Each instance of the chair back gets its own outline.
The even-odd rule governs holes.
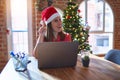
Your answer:
[[[112,49],[109,51],[108,52],[105,56],[104,58],[107,60],[108,60],[115,63],[120,65],[120,50],[114,49]]]

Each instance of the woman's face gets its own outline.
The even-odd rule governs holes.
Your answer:
[[[57,33],[62,31],[62,22],[60,16],[56,17],[55,19],[53,19],[51,23],[53,31],[56,32],[57,32]]]

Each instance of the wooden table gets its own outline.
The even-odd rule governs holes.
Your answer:
[[[108,61],[95,56],[91,55],[90,66],[87,68],[83,67],[81,63],[81,59],[79,55],[78,58],[77,65],[73,68],[65,68],[51,69],[46,69],[41,71],[43,71],[62,80],[120,80],[120,66],[111,62]]]
[[[120,66],[111,62],[108,61],[92,55],[90,59],[90,64],[88,68],[83,67],[81,63],[81,59],[79,55],[78,54],[78,58],[77,65],[75,67],[59,68],[49,69],[45,69],[39,70],[37,67],[37,60],[33,59],[31,59],[32,61],[32,63],[28,65],[28,67],[31,78],[31,80],[115,80],[120,80]],[[13,66],[11,64],[11,60],[10,60],[5,67],[1,73],[0,78],[0,80],[26,80],[30,80],[30,79],[27,79],[27,75],[26,77],[15,71],[14,70]]]

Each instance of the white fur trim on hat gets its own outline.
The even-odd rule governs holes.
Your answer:
[[[46,25],[52,21],[54,19],[59,16],[61,15],[59,13],[55,13],[46,20],[48,21],[45,21],[45,23]]]

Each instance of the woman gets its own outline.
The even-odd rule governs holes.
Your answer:
[[[38,43],[43,42],[52,42],[67,41],[71,41],[71,35],[63,31],[61,18],[59,13],[57,11],[53,6],[51,6],[42,11],[41,15],[42,19],[42,21],[40,23],[39,36],[35,47],[33,52],[33,56],[35,56],[36,50]]]

